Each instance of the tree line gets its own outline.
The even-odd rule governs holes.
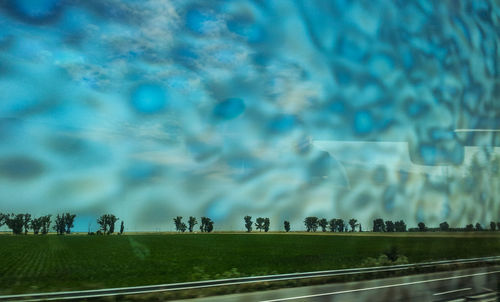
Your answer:
[[[193,232],[194,226],[198,223],[195,217],[191,216],[189,217],[188,221],[188,225],[187,225],[183,222],[182,221],[183,216],[178,216],[173,219],[176,230],[176,231],[181,232],[185,232],[187,229],[189,232]],[[201,217],[201,223],[199,228],[201,232],[205,232],[209,233],[212,232],[214,227],[214,223],[210,218],[206,217]]]
[[[44,235],[49,232],[52,221],[52,215],[41,216],[36,218],[27,213],[23,214],[13,214],[15,213],[8,214],[0,213],[0,227],[6,224],[13,234],[28,234],[29,230],[32,230],[35,235],[39,234]],[[57,234],[70,234],[73,227],[73,223],[76,215],[68,213],[64,213],[62,214],[57,214],[54,223],[53,230],[57,232]]]
[[[385,221],[381,218],[378,218],[373,221],[373,232],[434,232],[438,231],[451,232],[461,232],[484,231],[489,229],[483,227],[480,223],[472,224],[468,224],[462,228],[451,228],[447,222],[440,223],[439,227],[427,227],[424,222],[419,222],[416,228],[408,228],[404,220],[394,221],[389,220]],[[8,214],[0,213],[0,227],[6,224],[13,234],[27,234],[31,229],[35,235],[41,234],[44,235],[49,232],[52,221],[52,215],[47,215],[34,218],[31,214]],[[307,232],[315,232],[319,230],[323,232],[356,232],[354,231],[363,232],[362,227],[358,220],[353,218],[347,221],[339,218],[328,219],[310,216],[303,220]],[[76,214],[66,213],[56,215],[52,229],[59,235],[70,234],[73,227]],[[119,218],[112,214],[105,214],[96,219],[100,229],[95,233],[89,230],[88,235],[107,235],[115,233],[115,225]],[[253,221],[251,216],[244,216],[244,225],[247,232],[252,232],[253,228],[257,230],[267,232],[270,230],[270,219],[266,217],[258,217]],[[173,219],[176,231],[181,232],[193,232],[194,228],[198,223],[196,217],[190,216],[186,224],[182,220],[183,216],[178,216]],[[208,217],[201,217],[200,231],[208,233],[212,232],[214,228],[214,221]],[[500,222],[495,222],[491,221],[489,230],[493,231],[500,230]],[[291,231],[290,222],[285,220],[283,224],[285,232]],[[122,220],[118,234],[123,234],[124,230],[124,223]]]
[[[12,213],[10,214],[0,213],[0,227],[6,225],[11,230],[13,234],[27,234],[31,229],[34,235],[44,235],[49,233],[52,222],[52,215],[46,215],[34,218],[31,214],[26,213],[22,214],[16,214]],[[76,217],[76,214],[66,213],[56,215],[52,228],[58,235],[69,234],[74,226],[74,221]],[[115,224],[118,220],[117,216],[110,214],[105,214],[96,219],[100,227],[96,234],[110,234],[114,233]],[[122,234],[124,230],[124,224],[122,220],[120,230],[120,234]],[[95,234],[89,230],[89,235]]]

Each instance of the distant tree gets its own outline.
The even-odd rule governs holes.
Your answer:
[[[115,222],[119,220],[115,215],[111,214],[105,214],[100,216],[97,220],[97,222],[100,226],[100,233],[98,231],[98,234],[112,234],[114,233]]]
[[[205,232],[206,225],[207,219],[207,217],[201,217],[200,231],[203,232]]]
[[[305,218],[304,223],[306,227],[306,231],[309,232],[316,232],[316,231],[318,227],[318,222],[319,222],[317,217],[313,217],[311,216]]]
[[[42,220],[42,224],[41,231],[42,235],[44,235],[48,233],[50,229],[51,221],[51,217],[52,215],[41,216]]]
[[[423,222],[419,222],[418,224],[418,228],[420,232],[426,232],[427,230],[427,228]]]
[[[3,213],[0,213],[0,227],[1,227],[5,224],[6,220],[6,217],[7,215]]]
[[[318,221],[318,225],[321,227],[322,231],[322,232],[326,232],[326,230],[328,223],[327,219],[323,218]]]
[[[385,221],[386,231],[387,232],[394,232],[395,230],[395,226],[393,222],[389,220],[390,221]]]
[[[497,228],[500,232],[500,222],[497,222]]]
[[[334,218],[329,221],[328,229],[329,228],[331,232],[342,232],[347,231],[347,227],[345,224],[343,219],[338,219]]]
[[[211,232],[213,229],[213,222],[210,218],[206,217],[201,217],[201,221],[200,230],[202,232]]]
[[[284,222],[284,226],[285,232],[289,232],[290,230],[290,222],[285,220]]]
[[[495,231],[496,229],[496,223],[492,221],[490,223],[490,227],[491,231]]]
[[[339,232],[343,232],[346,231],[346,227],[344,223],[344,220],[342,219],[336,219],[336,223],[337,229]]]
[[[105,215],[101,215],[97,220],[97,223],[100,227],[99,232],[98,230],[97,234],[106,234],[108,230],[108,219],[107,214],[103,214]],[[59,217],[59,215],[57,215],[56,220],[56,224],[57,226],[57,221]]]
[[[74,220],[76,216],[75,214],[66,213],[65,215],[64,213],[64,220],[65,230],[66,234],[70,234],[71,232],[71,228],[75,227],[74,226]],[[113,228],[114,230],[114,226],[113,224]]]
[[[246,230],[247,228],[247,232],[251,232],[252,231],[252,227],[253,223],[251,219],[252,217],[247,215],[247,216],[244,217],[245,225]]]
[[[13,234],[22,234],[23,230],[24,222],[24,214],[15,214],[11,213],[13,214],[7,215],[5,217],[5,224],[6,224],[8,228],[12,230]]]
[[[440,224],[440,230],[443,231],[449,231],[449,225],[446,221],[441,223]]]
[[[31,221],[31,229],[32,229],[34,234],[37,235],[39,234],[41,227],[42,229],[43,221],[43,217],[39,217],[37,218],[33,218]]]
[[[175,225],[176,231],[180,231],[181,229],[182,220],[182,216],[177,216],[177,217],[173,219]]]
[[[188,220],[189,230],[189,232],[193,232],[193,229],[194,227],[197,223],[197,221],[195,217],[191,216],[190,216]]]
[[[115,223],[120,219],[118,218],[114,215],[113,214],[109,214],[109,233],[107,234],[113,234],[114,232],[115,227]]]
[[[24,213],[23,222],[24,234],[26,235],[28,232],[31,226],[31,214],[26,213],[25,215]]]
[[[384,232],[386,231],[385,228],[384,220],[380,218],[373,220],[373,231],[376,232]]]
[[[54,229],[58,235],[62,235],[64,234],[66,230],[65,216],[63,213],[62,215],[58,214],[57,215],[56,217]]]
[[[466,224],[465,231],[473,231],[474,229],[474,228],[473,224],[468,224],[467,226]]]
[[[337,231],[336,220],[334,217],[333,219],[331,219],[330,218],[328,227],[331,232],[333,232]]]
[[[183,222],[182,221],[179,227],[179,231],[183,232],[184,233],[187,229],[187,225]]]
[[[475,228],[476,231],[482,231],[483,229],[480,223],[476,223]]]
[[[265,218],[264,221],[264,231],[267,232],[269,231],[270,227],[270,220],[269,218]]]
[[[213,228],[214,222],[209,218],[207,218],[206,224],[205,231],[209,233],[212,232],[214,227]]]
[[[359,225],[359,232],[363,232],[362,230],[362,226],[360,223]]]
[[[122,235],[124,231],[124,222],[122,219],[120,227],[120,235]]]
[[[264,227],[265,219],[261,217],[258,217],[256,220],[255,226],[259,231],[263,231],[261,230],[265,228]]]
[[[402,220],[398,221],[397,220],[394,224],[395,230],[397,232],[406,232],[407,227],[404,221]]]
[[[349,224],[351,228],[351,232],[354,232],[355,231],[356,223],[357,225],[357,220],[353,218],[349,220]]]

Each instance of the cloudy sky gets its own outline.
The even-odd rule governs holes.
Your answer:
[[[96,230],[95,217],[112,212],[125,222],[127,230],[173,230],[173,216],[210,216],[215,222],[215,230],[242,230],[244,215],[270,217],[272,230],[282,229],[283,220],[291,220],[292,229],[302,229],[304,216],[360,220],[364,229],[370,229],[372,219],[405,220],[410,227],[421,221],[433,226],[447,220],[452,227],[478,222],[500,221],[500,156],[500,116],[499,39],[500,7],[486,1],[263,1],[133,1],[21,0],[0,2],[0,212],[29,212],[36,216],[70,211],[77,214],[76,231]]]

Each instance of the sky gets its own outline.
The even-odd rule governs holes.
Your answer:
[[[453,227],[500,220],[500,116],[499,39],[500,7],[492,1],[171,1],[156,0],[134,1],[21,0],[0,2],[0,212],[29,212],[35,216],[68,212],[77,214],[75,231],[97,230],[96,217],[110,212],[125,222],[126,231],[173,231],[173,217],[207,216],[213,219],[215,230],[244,230],[243,216],[271,218],[271,230],[283,230],[283,220],[291,221],[292,230],[302,230],[305,216],[348,219],[356,217],[364,229],[371,229],[373,219],[405,220],[410,227],[421,221],[433,227],[446,220]]]

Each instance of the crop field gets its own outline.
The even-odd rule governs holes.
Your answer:
[[[313,236],[301,234],[216,234],[175,234],[104,236],[70,235],[22,236],[0,235],[0,294],[103,288],[179,282],[242,276],[359,267],[365,258],[378,256],[392,246],[396,246],[402,255],[408,257],[409,262],[500,255],[500,235],[468,236],[457,234],[450,236],[383,236],[323,235]]]

